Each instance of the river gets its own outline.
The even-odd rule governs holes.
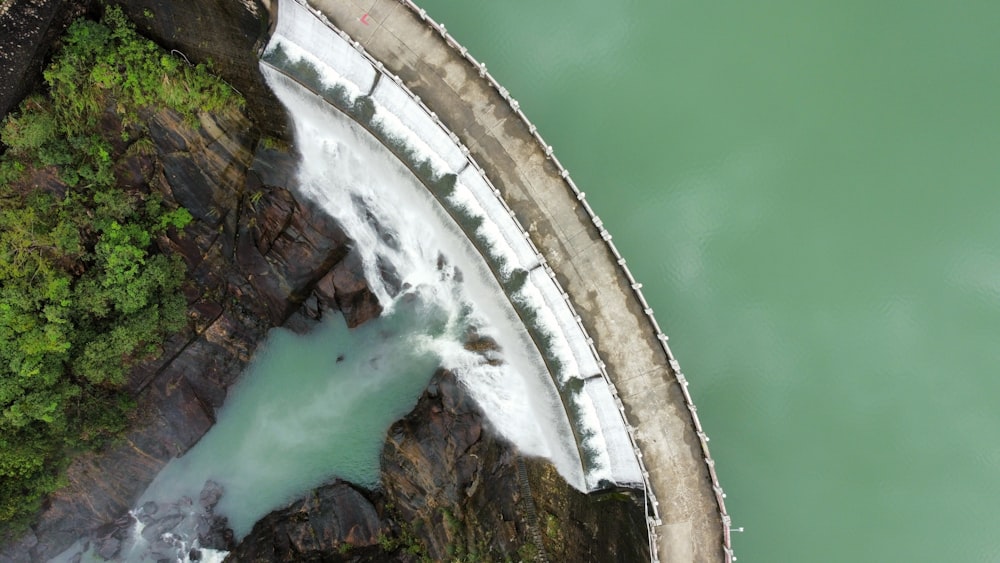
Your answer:
[[[690,380],[736,524],[747,529],[733,540],[740,562],[1000,561],[999,518],[993,502],[1000,490],[1000,425],[997,334],[1000,329],[1000,193],[997,189],[1000,109],[997,104],[1000,4],[983,2],[879,1],[658,2],[651,0],[553,2],[425,0],[419,3],[510,89],[590,199],[641,282]]]

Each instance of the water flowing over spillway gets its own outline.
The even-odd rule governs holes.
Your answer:
[[[548,458],[567,482],[585,492],[612,483],[633,485],[641,482],[638,465],[620,416],[583,332],[538,254],[463,151],[398,84],[378,79],[376,70],[345,42],[300,5],[282,1],[277,27],[260,70],[291,117],[299,163],[294,191],[335,217],[351,239],[368,283],[384,308],[383,316],[349,332],[340,315],[328,315],[314,332],[302,338],[281,329],[274,331],[219,413],[218,422],[189,453],[165,467],[131,512],[138,528],[121,552],[128,561],[156,560],[165,554],[185,561],[206,508],[197,501],[215,486],[221,493],[213,513],[227,518],[238,539],[261,517],[335,476],[368,487],[378,486],[378,459],[387,427],[410,409],[436,368],[453,370],[483,409],[492,427],[515,445],[520,454]],[[361,123],[315,90],[331,90],[347,108],[367,108],[369,123]],[[171,511],[171,529],[140,528],[164,510]],[[498,349],[484,352],[465,346],[472,337],[495,340]],[[286,67],[271,66],[278,58]]]
[[[442,312],[458,322],[470,323],[481,334],[494,338],[502,349],[503,365],[497,366],[484,362],[479,355],[465,350],[461,334],[435,341],[443,366],[456,371],[487,412],[505,413],[497,429],[513,440],[525,454],[549,457],[573,485],[583,488],[582,474],[568,422],[543,362],[500,289],[476,250],[415,177],[361,127],[316,96],[281,75],[267,69],[268,82],[293,116],[297,138],[310,140],[297,146],[303,156],[299,179],[301,190],[338,218],[361,252],[369,282],[390,313],[409,295],[421,291],[433,296]],[[397,296],[382,275],[383,264],[390,264],[401,281],[402,293]]]
[[[482,171],[469,156],[469,151],[403,86],[399,79],[383,72],[381,64],[366,58],[307,7],[290,0],[279,3],[278,24],[263,60],[281,70],[277,73],[264,69],[272,82],[290,76],[296,89],[305,86],[328,102],[319,106],[335,105],[361,123],[412,169],[429,191],[434,193],[440,206],[432,206],[432,213],[440,215],[442,205],[462,231],[446,220],[441,227],[472,240],[499,286],[487,275],[481,281],[489,288],[472,299],[479,307],[500,299],[499,307],[509,310],[508,301],[518,313],[515,332],[524,333],[520,325],[526,326],[534,342],[525,342],[529,355],[540,353],[550,375],[546,382],[554,382],[572,426],[576,447],[582,457],[583,481],[555,457],[556,466],[571,484],[588,491],[608,483],[637,484],[643,480],[618,407],[601,375],[600,361],[561,288],[554,282],[555,277]],[[517,436],[512,433],[522,426],[503,419],[516,413],[490,407],[494,388],[466,378],[497,428],[524,450],[530,451],[531,435]],[[471,256],[470,261],[482,270],[480,256]]]

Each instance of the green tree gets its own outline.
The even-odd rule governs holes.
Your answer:
[[[70,26],[44,75],[49,95],[32,95],[0,123],[0,138],[7,150],[0,158],[0,522],[20,522],[35,511],[46,495],[60,485],[60,472],[75,449],[100,445],[123,430],[131,402],[121,389],[132,365],[155,354],[164,337],[186,325],[186,303],[180,291],[185,272],[181,259],[158,253],[154,240],[169,229],[183,229],[192,219],[184,208],[172,208],[147,190],[119,188],[114,172],[124,158],[155,158],[155,148],[140,117],[168,107],[196,125],[198,113],[242,104],[242,100],[203,65],[192,67],[138,35],[118,8],[108,8],[102,22],[79,20]],[[132,141],[129,149],[120,149],[122,141]]]

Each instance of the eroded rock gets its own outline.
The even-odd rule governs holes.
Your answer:
[[[358,490],[345,482],[337,481],[331,484],[318,488],[305,498],[294,503],[287,508],[272,512],[257,523],[249,535],[231,553],[227,561],[244,562],[367,561],[376,560],[379,553],[379,540],[387,531],[374,505]]]

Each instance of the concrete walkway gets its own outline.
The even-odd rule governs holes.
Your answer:
[[[315,0],[310,3],[323,12],[332,23],[349,34],[420,97],[462,141],[485,170],[551,266],[578,311],[618,391],[647,468],[652,491],[656,495],[661,523],[656,526],[658,560],[667,562],[722,561],[729,559],[723,549],[723,518],[695,424],[678,381],[645,310],[616,258],[602,238],[602,233],[565,180],[547,151],[537,142],[533,132],[483,74],[409,8],[396,0]]]

